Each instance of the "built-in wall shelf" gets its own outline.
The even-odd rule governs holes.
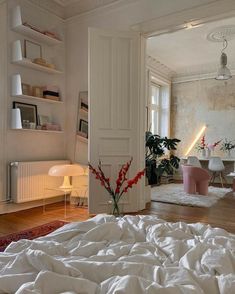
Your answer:
[[[83,115],[84,116],[88,116],[88,111],[85,110],[80,108],[79,111],[79,113]]]
[[[26,95],[21,94],[23,95],[12,95],[12,97],[24,99],[28,99],[28,100],[30,99],[38,101],[38,102],[47,103],[62,104],[63,102],[64,101],[59,101],[48,99],[42,97],[38,97]]]
[[[11,129],[9,130],[21,132],[23,131],[24,132],[30,132],[43,133],[58,134],[63,134],[63,131],[60,131],[46,130],[30,129],[25,129],[21,128],[23,129]]]
[[[35,63],[34,64],[31,60],[24,58],[20,59],[22,60],[13,60],[12,63],[17,65],[29,68],[40,71],[50,74],[61,74],[64,73],[55,69],[52,69],[48,67],[39,65]]]
[[[30,95],[27,95],[23,93],[22,84],[21,74],[15,74],[12,76],[11,87],[11,96],[14,97],[24,99],[32,100],[36,100],[39,102],[47,103],[62,104],[63,102],[64,101],[60,101],[48,99],[42,97],[38,97]]]
[[[61,40],[48,36],[29,27],[23,24],[20,6],[16,6],[13,10],[12,19],[12,30],[23,35],[31,38],[35,40],[36,41],[41,42],[50,46],[57,45],[63,43]]]
[[[19,40],[15,40],[17,41],[13,42],[12,53],[12,63],[15,64],[25,67],[40,71],[51,74],[62,74],[63,72],[56,69],[51,68],[34,63],[29,59],[23,57],[21,41]]]
[[[82,142],[87,143],[88,143],[88,139],[79,135],[77,135],[77,139]]]

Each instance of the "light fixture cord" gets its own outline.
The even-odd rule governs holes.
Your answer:
[[[226,48],[227,48],[228,44],[227,40],[224,38],[223,43],[223,49],[222,47],[221,53],[223,53]]]

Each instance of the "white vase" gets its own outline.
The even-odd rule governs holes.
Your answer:
[[[11,116],[11,128],[14,129],[22,129],[21,117],[21,113],[19,108],[14,108],[16,109],[12,109]]]
[[[210,158],[211,156],[211,150],[210,149],[206,149],[206,158]]]
[[[205,158],[206,156],[206,150],[204,149],[202,149],[201,154],[202,158]]]
[[[227,158],[231,158],[231,150],[227,150],[226,152],[227,156]]]

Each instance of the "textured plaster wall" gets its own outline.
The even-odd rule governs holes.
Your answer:
[[[212,143],[224,138],[235,140],[235,76],[233,78],[227,81],[217,81],[213,79],[195,81],[176,84],[173,84],[172,89],[171,135],[182,140],[178,149],[178,155],[183,156],[199,131],[204,124],[208,125],[205,133],[207,142]],[[216,148],[214,154],[217,155],[224,156],[223,152]],[[194,148],[190,153],[190,155],[197,154],[197,152]],[[235,157],[235,153],[232,153],[233,157]]]

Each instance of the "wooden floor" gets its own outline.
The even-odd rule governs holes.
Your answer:
[[[214,206],[207,208],[191,207],[171,204],[154,202],[148,205],[147,209],[143,210],[138,214],[151,214],[168,221],[183,221],[188,223],[197,222],[201,222],[212,225],[214,227],[221,227],[235,234],[235,195],[232,193],[228,193],[226,197],[218,201]],[[8,214],[0,215],[0,236],[10,233],[16,232],[50,222],[54,220],[64,220],[64,202],[47,205],[46,213],[43,213],[42,207],[35,208]],[[87,209],[77,207],[72,205],[67,208],[67,221],[82,221],[88,219],[89,217]]]

